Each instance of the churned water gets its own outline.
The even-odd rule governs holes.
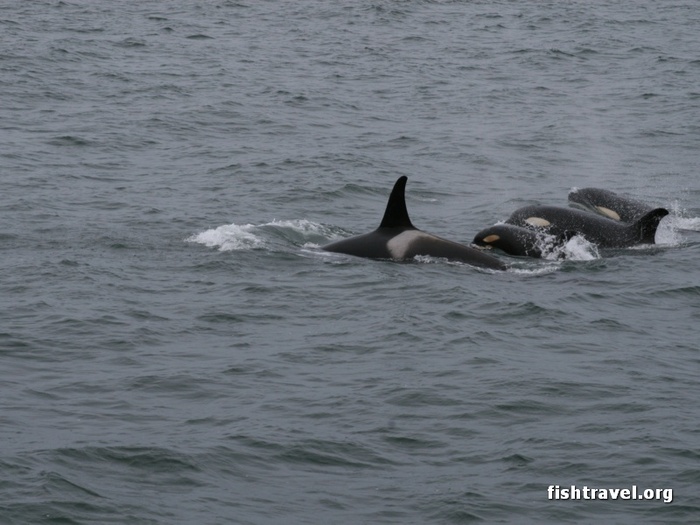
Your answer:
[[[526,523],[696,523],[700,514],[700,279],[699,163],[700,140],[700,13],[695,2],[388,1],[3,1],[0,5],[0,262],[0,522],[9,524]],[[602,252],[578,239],[566,245],[568,259],[531,260],[501,256],[512,268],[499,273],[425,257],[409,263],[364,260],[320,251],[319,245],[377,227],[393,182],[407,174],[407,204],[416,227],[467,244],[478,231],[529,203],[564,204],[571,187],[603,187],[670,208],[653,246]]]

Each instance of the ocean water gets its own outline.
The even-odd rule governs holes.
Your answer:
[[[5,0],[0,3],[0,392],[0,524],[547,523],[697,523],[700,512],[700,206],[700,55],[697,38],[700,16],[695,2],[388,1],[115,1]],[[576,238],[566,246],[567,259],[535,260],[500,256],[511,268],[497,273],[429,257],[404,263],[358,259],[321,251],[321,244],[376,228],[393,182],[408,175],[407,204],[416,227],[467,244],[476,232],[529,203],[565,205],[570,188],[593,186],[623,192],[670,209],[652,246],[604,252]],[[564,499],[572,484],[578,489],[664,490],[650,499]]]

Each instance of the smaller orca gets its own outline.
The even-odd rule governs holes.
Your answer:
[[[525,256],[540,258],[549,253],[553,253],[555,249],[563,246],[576,234],[570,231],[558,236],[549,235],[543,230],[530,227],[524,227],[511,224],[498,224],[484,229],[476,234],[472,244],[484,247],[499,249],[510,255],[517,256]]]
[[[380,259],[408,260],[420,255],[443,258],[489,269],[504,270],[508,268],[500,260],[475,248],[467,246],[432,235],[415,228],[410,221],[405,202],[405,187],[408,177],[402,176],[396,182],[389,198],[383,218],[378,228],[372,232],[333,242],[322,247],[322,250],[362,257]]]
[[[623,196],[611,191],[597,188],[584,188],[572,190],[568,196],[569,203],[573,207],[593,212],[611,219],[624,222],[634,222],[655,209],[651,206],[638,200]]]
[[[626,223],[602,216],[577,209],[552,206],[527,206],[516,210],[505,223],[526,227],[531,226],[545,228],[547,232],[556,235],[561,235],[567,232],[574,232],[583,236],[590,242],[594,243],[603,248],[617,248],[628,247],[640,244],[654,244],[656,231],[661,219],[670,213],[666,209],[662,208],[653,209],[633,223]]]

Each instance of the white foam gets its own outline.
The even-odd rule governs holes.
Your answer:
[[[564,259],[571,260],[586,261],[600,258],[599,251],[597,245],[588,241],[583,237],[579,235],[575,235],[564,244],[561,244],[558,238],[552,235],[544,234],[540,239],[537,246],[542,254],[542,259],[554,261]]]
[[[513,267],[509,268],[510,272],[518,274],[535,276],[553,273],[560,269],[564,260],[575,261],[589,261],[601,258],[597,245],[588,241],[583,237],[579,235],[573,236],[567,243],[562,245],[555,236],[549,235],[544,235],[538,247],[541,251],[544,263],[537,267]]]
[[[220,226],[216,228],[207,230],[186,239],[187,242],[192,242],[199,243],[211,248],[217,248],[221,251],[246,250],[260,248],[266,246],[264,240],[253,232],[258,226],[250,224],[242,225],[230,224]]]
[[[185,241],[199,243],[211,248],[217,248],[221,251],[246,250],[265,248],[276,238],[282,237],[292,243],[301,242],[308,238],[320,237],[324,238],[333,237],[333,233],[326,226],[303,219],[293,220],[276,220],[258,225],[252,224],[239,225],[234,223],[207,230],[189,237]]]
[[[562,247],[565,259],[571,260],[588,261],[601,258],[597,245],[590,242],[580,235],[575,235]]]
[[[518,267],[511,267],[507,270],[512,273],[523,275],[533,275],[531,276],[544,275],[554,273],[561,267],[561,262],[551,263],[535,267],[530,268]]]

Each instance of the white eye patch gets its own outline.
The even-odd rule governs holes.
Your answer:
[[[540,217],[529,217],[523,221],[533,226],[540,227],[546,227],[550,225],[551,223],[545,219]]]
[[[622,220],[621,219],[618,213],[611,209],[601,206],[596,206],[596,209],[602,214],[614,220],[618,221]]]

